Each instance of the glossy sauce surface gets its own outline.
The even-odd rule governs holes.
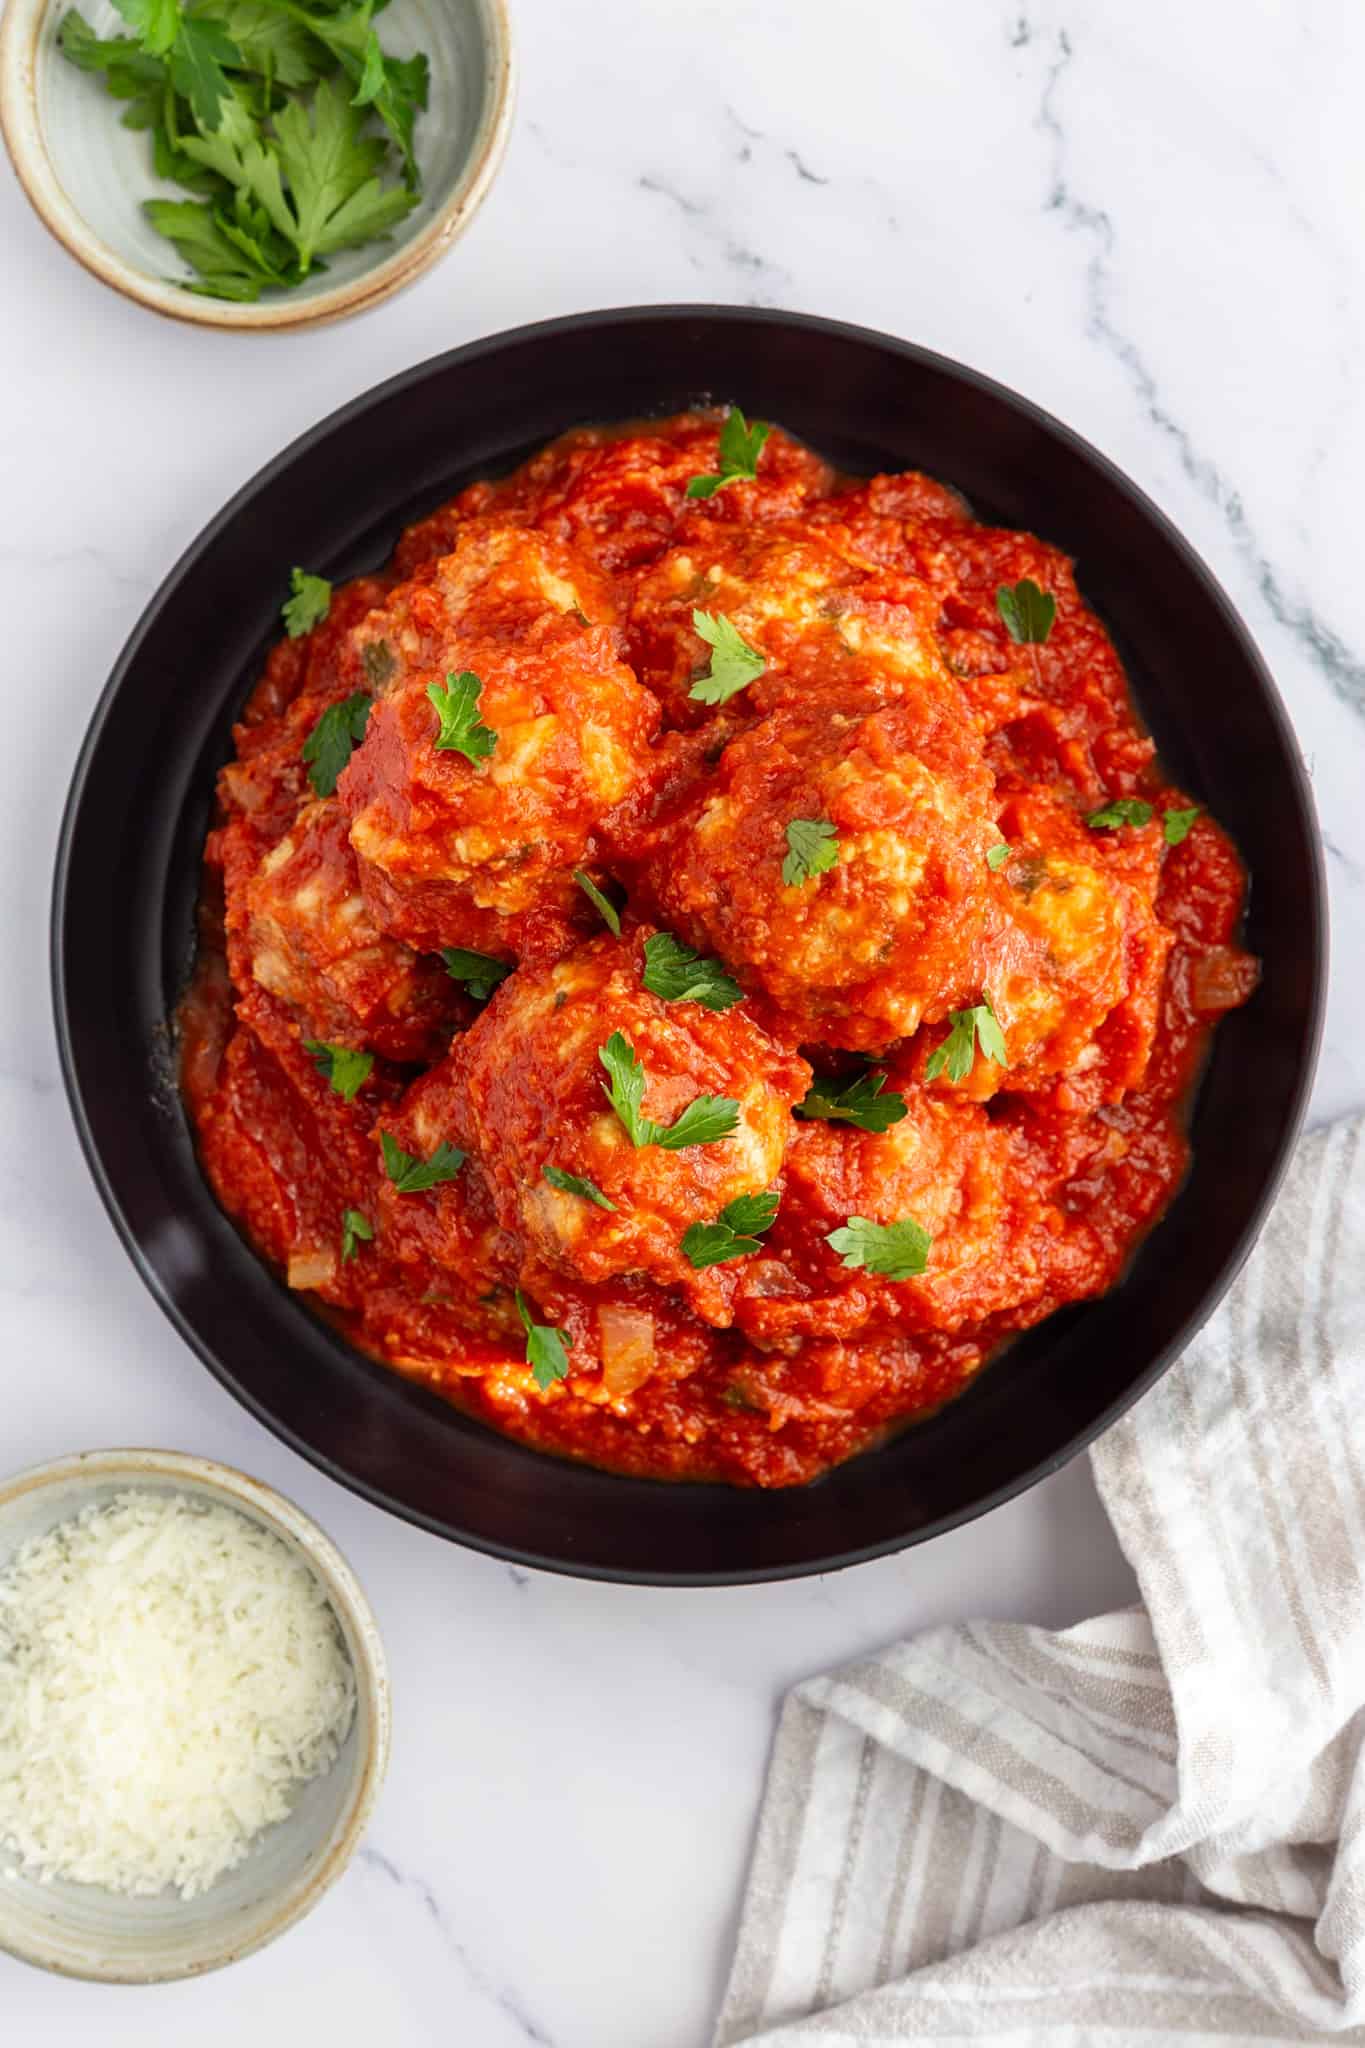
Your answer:
[[[474,487],[403,535],[389,570],[337,591],[324,624],[276,648],[238,726],[206,855],[200,971],[181,1011],[183,1088],[214,1191],[255,1245],[365,1350],[530,1444],[646,1476],[798,1484],[953,1394],[1010,1335],[1113,1283],[1185,1172],[1184,1110],[1213,1022],[1255,989],[1255,965],[1236,944],[1246,880],[1232,845],[1204,814],[1174,846],[1162,821],[1195,800],[1169,785],[1133,709],[1121,664],[1058,551],[1027,535],[980,527],[949,489],[917,475],[848,481],[775,430],[750,480],[692,500],[688,479],[717,468],[717,418],[697,413],[641,429],[570,434],[507,479]],[[731,1137],[678,1150],[634,1144],[604,1095],[599,1049],[619,1031],[644,1065],[643,1114],[665,1127],[702,1094],[736,1105]],[[646,988],[644,942],[664,930],[725,967],[745,999],[719,1011]],[[827,1240],[853,1217],[919,1223],[932,1240],[924,1273],[898,1280],[847,1264]],[[780,1202],[756,1252],[697,1269],[682,1248],[687,1229],[764,1190]],[[692,694],[710,659],[694,612],[726,617],[764,661],[762,675],[716,706]],[[329,795],[311,787],[301,751],[321,715],[356,695],[372,700],[363,736]],[[872,1065],[906,1112],[883,1132],[793,1113],[814,1086],[832,1095]],[[482,759],[439,747],[429,687],[469,671],[479,678],[478,714],[497,740]],[[990,1000],[1008,1063],[977,1056],[962,1079],[926,1071],[957,1013]],[[1012,641],[995,593],[1027,576],[1057,601],[1045,644]],[[385,1170],[380,1133],[421,1161],[448,1144],[467,1156],[452,1180],[404,1194]],[[528,1367],[516,1293],[568,1343],[569,1376],[541,1388]],[[798,882],[783,876],[794,819],[833,827],[835,864]],[[330,1087],[306,1041],[372,1052],[373,1067],[350,1101]],[[509,970],[485,1001],[447,973],[440,948],[476,949]],[[1097,830],[1086,818],[1123,797],[1151,805],[1149,822]],[[575,869],[621,906],[621,936],[606,930]],[[546,1180],[546,1165],[595,1187],[609,1207]],[[347,1213],[370,1228],[342,1257]]]

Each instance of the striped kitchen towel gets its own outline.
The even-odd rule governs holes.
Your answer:
[[[1139,1580],[1144,1605],[1055,1634],[997,1622],[944,1628],[796,1688],[781,1717],[718,2043],[787,2048],[908,2041],[1133,2045],[1194,2036],[1227,2044],[1365,2039],[1365,1125],[1357,1120],[1305,1139],[1261,1243],[1214,1318],[1177,1364],[1092,1451],[1098,1490]]]

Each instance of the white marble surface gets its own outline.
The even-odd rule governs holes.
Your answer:
[[[87,714],[121,643],[164,568],[229,493],[296,431],[377,380],[450,344],[533,317],[612,303],[699,298],[819,310],[905,334],[982,367],[1061,413],[1134,475],[1176,519],[1225,582],[1279,676],[1314,776],[1329,846],[1337,967],[1317,1111],[1365,1100],[1365,968],[1365,582],[1358,565],[1365,348],[1364,135],[1352,83],[1365,65],[1365,14],[1344,4],[1288,9],[1274,0],[1148,0],[1143,8],[824,0],[514,0],[522,69],[519,119],[502,180],[464,243],[408,296],[357,323],[278,342],[211,336],[157,321],[94,284],[51,243],[0,171],[0,242],[7,259],[0,351],[0,600],[10,712],[0,762],[0,1329],[0,1470],[87,1445],[153,1441],[230,1459],[280,1485],[324,1520],[364,1576],[388,1635],[398,1704],[394,1766],[365,1854],[310,1922],[224,1979],[140,1993],[52,1982],[0,1957],[0,2034],[57,2048],[151,2048],[307,2039],[468,2048],[701,2048],[726,1962],[774,1705],[793,1677],[938,1619],[982,1612],[1061,1623],[1132,1594],[1082,1463],[971,1529],[898,1559],[787,1587],[669,1594],[529,1576],[437,1544],[351,1498],[263,1434],[193,1362],[131,1273],[89,1185],[60,1092],[46,986],[46,894],[61,802]]]

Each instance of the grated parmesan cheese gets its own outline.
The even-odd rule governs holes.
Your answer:
[[[189,1900],[241,1862],[261,1829],[287,1816],[293,1792],[333,1763],[355,1712],[354,1676],[329,1601],[314,1574],[274,1534],[231,1508],[172,1493],[128,1490],[25,1545],[0,1575],[0,1842],[44,1882],[58,1876],[129,1894],[153,1894],[171,1885]]]

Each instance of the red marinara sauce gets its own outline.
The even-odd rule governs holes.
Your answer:
[[[183,1088],[211,1185],[256,1248],[368,1353],[534,1446],[636,1474],[771,1486],[801,1483],[953,1395],[1012,1334],[1114,1282],[1179,1185],[1189,1157],[1183,1116],[1214,1021],[1253,993],[1257,965],[1237,945],[1246,878],[1226,834],[1163,775],[1105,630],[1078,597],[1069,561],[1036,537],[980,526],[953,492],[917,474],[850,481],[774,430],[751,478],[693,498],[688,480],[717,470],[719,418],[698,412],[641,428],[570,433],[503,481],[477,484],[404,534],[388,570],[335,591],[324,622],[276,647],[236,729],[207,851],[199,972],[180,1012]],[[1012,638],[996,595],[1028,578],[1056,604],[1045,640]],[[608,1100],[601,1050],[616,1036],[636,1072],[635,1120]],[[726,1134],[687,1144],[660,1141],[703,1097],[720,1106]],[[561,1377],[529,1363],[525,1320],[559,1333]],[[741,675],[714,645],[719,620],[750,650]],[[620,907],[620,934],[606,926],[582,878]],[[918,1225],[922,1272],[894,1226]]]

